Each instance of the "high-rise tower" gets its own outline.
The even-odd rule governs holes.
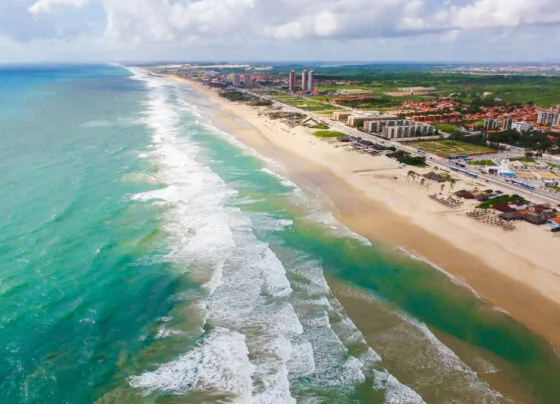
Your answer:
[[[293,93],[295,92],[296,80],[295,72],[293,69],[289,74],[289,92]]]
[[[314,86],[314,74],[313,70],[310,70],[308,73],[307,85],[307,89],[306,90],[311,93],[313,92]]]
[[[304,70],[302,74],[302,88],[303,92],[306,92],[308,87],[308,71],[306,70]]]

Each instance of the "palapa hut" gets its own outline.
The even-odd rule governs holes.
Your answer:
[[[523,220],[536,225],[540,225],[545,224],[547,223],[547,219],[543,216],[538,214],[532,213],[531,214],[523,215]]]
[[[441,176],[441,175],[434,172],[429,172],[428,174],[424,174],[423,177],[429,180],[434,181],[439,183],[443,183],[447,181],[445,177]]]
[[[521,220],[523,219],[523,215],[520,213],[516,211],[514,212],[510,212],[502,213],[500,216],[501,219],[509,221],[516,220]]]
[[[465,190],[461,190],[455,193],[455,196],[465,199],[475,199],[474,195],[471,193]]]

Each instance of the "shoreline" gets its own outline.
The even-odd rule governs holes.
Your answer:
[[[381,241],[429,263],[449,276],[458,280],[496,308],[503,311],[549,341],[555,348],[560,346],[560,268],[554,268],[554,247],[558,240],[541,228],[524,223],[515,232],[507,233],[458,214],[429,199],[428,192],[408,183],[402,178],[404,170],[387,158],[367,156],[345,150],[313,136],[304,128],[289,129],[278,121],[271,121],[258,116],[256,109],[222,99],[217,93],[197,82],[177,77],[170,77],[189,86],[209,99],[216,107],[214,123],[267,158],[279,161],[287,168],[291,179],[295,182],[318,190],[332,202],[333,214],[345,226],[372,241]],[[461,187],[468,180],[461,179]]]

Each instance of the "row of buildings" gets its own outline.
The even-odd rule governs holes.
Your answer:
[[[241,73],[233,73],[231,76],[231,81],[233,86],[236,87],[241,87],[242,83],[246,88],[252,88],[256,86],[256,82],[252,75],[249,73],[239,74]]]
[[[516,121],[511,118],[506,117],[502,120],[495,118],[488,118],[483,120],[484,124],[484,130],[489,131],[496,131],[515,130],[520,133],[524,132],[528,132],[534,130],[535,126],[525,121]]]
[[[333,120],[341,122],[345,122],[348,126],[361,129],[365,132],[375,134],[383,137],[387,139],[401,139],[425,137],[431,136],[436,133],[433,126],[406,119],[399,119],[395,116],[386,115],[382,115],[375,113],[365,116],[357,115],[353,115],[349,112],[344,112],[338,111],[333,113]]]
[[[435,131],[433,126],[406,119],[395,119],[395,117],[379,117],[366,121],[363,128],[365,132],[378,134],[387,139],[399,139],[425,137],[434,135]]]
[[[510,130],[513,128],[513,124],[514,122],[512,118],[505,118],[501,120],[494,118],[487,118],[483,120],[484,124],[484,128],[486,131],[503,130]]]
[[[312,93],[314,89],[314,70],[303,70],[301,78],[301,88],[303,93]],[[295,93],[297,84],[296,83],[296,74],[293,69],[289,74],[289,78],[288,82],[289,92],[291,93]]]

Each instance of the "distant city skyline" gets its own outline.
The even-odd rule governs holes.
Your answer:
[[[555,0],[379,0],[373,8],[368,0],[300,0],[279,0],[273,3],[262,0],[200,0],[196,1],[136,0],[0,0],[0,62],[75,61],[183,61],[187,60],[228,61],[356,61],[451,63],[481,62],[558,62],[560,47],[557,39],[560,22]]]

